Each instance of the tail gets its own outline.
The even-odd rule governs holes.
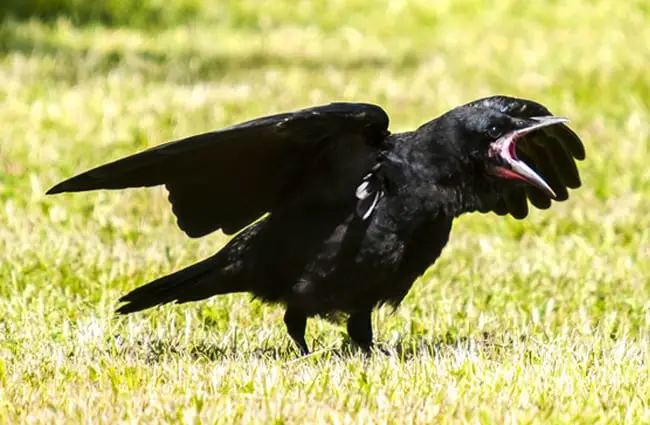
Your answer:
[[[218,253],[216,255],[176,272],[153,281],[132,291],[120,298],[121,302],[128,303],[118,308],[117,313],[126,314],[143,310],[157,305],[161,305],[175,301],[181,303],[196,301],[220,294],[243,291],[244,289],[237,287],[236,282],[221,273],[223,262]]]

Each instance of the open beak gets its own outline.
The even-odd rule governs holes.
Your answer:
[[[529,118],[530,124],[522,128],[507,133],[499,138],[490,145],[489,156],[499,164],[491,166],[490,171],[495,175],[502,178],[522,180],[531,185],[538,188],[555,200],[556,194],[544,179],[540,176],[524,162],[518,158],[515,149],[517,141],[526,135],[541,128],[568,122],[568,118],[552,116],[542,116]]]

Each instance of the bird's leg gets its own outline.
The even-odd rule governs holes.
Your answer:
[[[301,354],[305,355],[309,354],[309,350],[305,340],[304,334],[305,332],[307,317],[302,311],[288,307],[284,316],[284,322],[287,328],[289,334],[300,350]]]
[[[365,351],[371,351],[373,335],[371,320],[371,310],[362,310],[352,313],[349,317],[347,323],[347,330],[350,337],[357,345]]]

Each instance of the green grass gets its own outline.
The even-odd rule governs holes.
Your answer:
[[[0,33],[0,423],[261,423],[401,424],[416,423],[650,423],[650,112],[650,8],[646,1],[553,2],[413,1],[334,0],[309,2],[206,2],[168,2],[172,12],[187,3],[198,11],[187,25],[175,14],[162,26],[140,25],[141,9],[132,11],[134,18],[105,19],[117,26],[76,25],[77,20],[5,20]],[[112,313],[124,292],[215,252],[226,240],[221,233],[191,241],[178,230],[162,189],[44,197],[46,188],[78,171],[161,142],[267,114],[336,100],[373,101],[389,110],[394,131],[410,129],[465,101],[497,93],[533,98],[568,117],[587,145],[589,159],[581,164],[584,186],[567,201],[521,221],[489,215],[467,215],[456,222],[449,245],[436,265],[419,280],[396,313],[382,308],[373,317],[378,341],[394,355],[365,358],[350,350],[342,327],[318,320],[308,322],[308,341],[317,351],[310,357],[298,358],[283,326],[281,308],[261,304],[244,295],[223,296],[192,305],[168,306],[120,319]],[[121,16],[108,5],[106,14]]]

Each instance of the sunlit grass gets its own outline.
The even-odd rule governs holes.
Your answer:
[[[649,423],[650,239],[650,72],[650,10],[645,2],[432,2],[310,1],[306,2],[219,2],[219,6],[197,3],[204,13],[186,25],[145,30],[123,27],[74,26],[62,20],[51,23],[7,21],[0,30],[0,420],[6,423],[458,423]],[[567,201],[520,221],[489,215],[465,216],[455,224],[450,243],[437,264],[418,281],[397,312],[382,308],[373,318],[378,340],[394,355],[365,358],[349,351],[343,327],[311,319],[306,336],[317,354],[299,359],[284,330],[281,308],[263,305],[245,295],[224,296],[193,305],[167,306],[124,318],[113,316],[118,297],[134,287],[213,253],[227,240],[221,233],[191,241],[178,230],[162,189],[80,194],[44,197],[46,188],[78,171],[161,142],[267,114],[337,100],[370,101],[389,111],[392,131],[410,129],[465,101],[496,93],[528,97],[544,103],[555,113],[569,117],[587,146],[588,159],[581,164],[584,186]]]

